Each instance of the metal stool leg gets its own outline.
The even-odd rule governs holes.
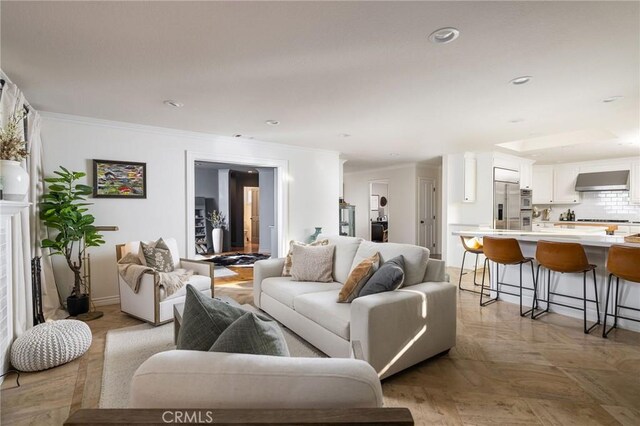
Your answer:
[[[546,303],[545,309],[537,313],[532,312],[531,318],[535,320],[542,315],[549,312],[550,302],[549,304],[550,298],[551,272],[551,270],[548,270],[546,288],[546,299],[540,299],[535,296],[536,300],[536,305],[539,300]],[[540,278],[540,271],[542,265],[538,265],[536,277],[536,286],[534,291],[536,294],[540,284],[544,284],[544,269],[542,275],[542,281]],[[540,291],[542,294],[542,289]]]
[[[598,293],[596,283],[596,271],[594,268],[593,270],[594,290],[595,296],[597,316],[597,324],[600,324],[600,315],[599,306]]]
[[[460,271],[459,280],[459,286],[458,284],[459,290],[464,290],[461,286],[461,282],[463,274],[464,265],[467,252],[466,249],[463,254],[463,257]]]
[[[587,270],[583,274],[583,323],[584,333],[587,334],[597,326],[599,325],[599,307],[598,310],[598,319],[591,327],[587,327],[587,301],[586,286],[586,282]],[[594,272],[594,287],[595,289],[596,282],[595,269]],[[597,303],[597,289],[596,291],[596,305]]]
[[[613,274],[609,274],[608,279],[606,291],[605,305],[605,309],[603,321],[603,332],[602,336],[603,338],[607,338],[608,333],[616,327],[612,326],[608,331],[607,328],[608,311],[609,303],[609,299],[611,283]]]
[[[483,273],[482,285],[480,295],[480,306],[485,306],[494,302],[498,300],[499,296],[499,284],[496,285],[496,297],[485,301],[483,301],[483,296],[485,296],[484,289],[485,291],[484,279],[484,275]],[[491,285],[491,275],[490,268],[489,259],[485,259],[485,268],[488,272],[489,280],[489,286],[488,288],[490,297]],[[499,272],[498,265],[496,262],[496,281],[499,282]]]

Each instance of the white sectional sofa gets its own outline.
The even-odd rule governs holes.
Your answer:
[[[284,259],[271,259],[257,262],[254,267],[254,304],[331,357],[340,358],[351,357],[351,341],[361,341],[363,357],[376,371],[381,379],[450,349],[456,343],[456,287],[448,282],[443,261],[430,259],[428,249],[412,245],[388,243],[375,243],[352,237],[320,235],[318,239],[328,239],[335,247],[334,267],[333,274],[335,283],[295,282],[291,277],[282,277]],[[399,290],[360,297],[349,304],[337,303],[338,293],[350,272],[360,261],[376,252],[380,253],[382,263],[401,254],[405,260],[405,282]]]

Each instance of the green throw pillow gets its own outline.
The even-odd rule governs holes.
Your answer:
[[[175,267],[170,249],[166,244],[162,238],[161,238],[154,242],[149,243],[141,242],[140,247],[144,256],[147,266],[150,267],[159,272],[170,272],[174,271]]]
[[[229,326],[246,313],[246,310],[231,306],[218,300],[206,296],[187,283],[184,311],[177,343],[177,349],[190,350],[208,351],[220,336]]]
[[[234,322],[222,333],[208,351],[213,352],[240,353],[248,354],[281,356],[290,357],[288,348],[283,334],[279,326],[275,321],[263,319],[251,312],[247,312]]]

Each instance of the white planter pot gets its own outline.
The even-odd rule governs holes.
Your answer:
[[[29,174],[23,169],[18,161],[4,160],[0,160],[0,177],[2,178],[3,196],[4,200],[13,201],[23,201],[29,189]]]
[[[223,248],[223,229],[219,228],[214,228],[212,231],[212,241],[213,245],[214,253],[221,253]]]

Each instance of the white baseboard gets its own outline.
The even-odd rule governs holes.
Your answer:
[[[119,304],[120,302],[120,297],[118,296],[107,296],[109,297],[94,298],[92,303],[96,306],[103,306],[108,305]]]

